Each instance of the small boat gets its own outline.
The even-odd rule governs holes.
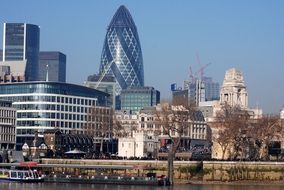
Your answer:
[[[44,178],[38,174],[39,173],[35,170],[26,170],[8,169],[0,169],[0,181],[8,181],[23,182],[30,183],[43,182]]]

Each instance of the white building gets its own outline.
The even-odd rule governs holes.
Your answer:
[[[128,157],[126,158],[133,157],[155,157],[156,154],[158,149],[158,142],[157,140],[152,138],[153,137],[146,134],[148,133],[141,131],[137,132],[134,132],[132,136],[133,137],[130,137],[120,138],[118,142],[118,156],[123,157]]]
[[[280,112],[280,119],[284,119],[284,107],[283,107]]]
[[[248,108],[248,96],[247,92],[246,87],[242,73],[238,70],[234,68],[233,68],[226,71],[223,83],[220,94],[220,102],[222,103],[227,102],[229,105],[234,106],[238,105],[242,108]]]
[[[85,130],[84,127],[86,125],[88,109],[94,106],[102,106],[106,107],[106,100],[109,94],[82,86],[72,84],[56,82],[32,82],[10,83],[0,84],[0,98],[11,101],[13,106],[17,109],[17,149],[20,150],[25,141],[33,140],[35,134],[37,131],[42,138],[44,130],[58,128],[64,133],[76,132],[78,134],[83,134]]]

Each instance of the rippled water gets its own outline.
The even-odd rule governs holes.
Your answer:
[[[211,185],[207,184],[203,185],[188,185],[190,184],[182,185],[175,185],[171,187],[141,186],[114,185],[101,185],[79,184],[69,184],[41,183],[37,184],[35,183],[31,184],[25,183],[16,183],[0,182],[0,190],[143,190],[147,189],[148,190],[284,190],[284,186],[276,185],[230,185],[220,184],[222,185],[217,184]]]

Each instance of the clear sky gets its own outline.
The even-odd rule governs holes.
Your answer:
[[[61,51],[67,55],[67,81],[71,83],[82,84],[90,74],[98,73],[101,53],[106,32],[106,29],[118,7],[123,4],[128,8],[137,26],[143,53],[145,80],[145,85],[152,86],[161,91],[162,99],[171,97],[170,84],[175,82],[181,87],[184,80],[189,78],[189,65],[195,71],[200,68],[196,59],[196,53],[198,53],[202,64],[213,63],[205,69],[205,75],[213,77],[213,79],[221,84],[226,70],[233,67],[239,69],[243,72],[249,95],[249,103],[252,108],[258,105],[267,113],[279,113],[280,108],[284,105],[284,0],[238,0],[234,1],[222,0],[180,0],[176,1],[164,0],[123,1],[115,0],[101,1],[89,0],[80,1],[70,0],[50,0],[46,1],[32,0],[19,1],[15,0],[9,0],[0,2],[0,22],[24,22],[39,25],[41,34],[41,51]],[[2,23],[0,35],[3,35],[3,25]]]

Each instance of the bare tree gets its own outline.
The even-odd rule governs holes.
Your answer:
[[[254,143],[257,155],[253,159],[267,160],[269,159],[268,148],[269,148],[269,144],[273,141],[280,141],[283,135],[283,130],[281,124],[281,122],[279,116],[270,115],[266,115],[259,119],[254,122],[250,130],[250,134]]]
[[[192,117],[193,111],[193,107],[188,107],[186,108],[182,106],[172,106],[168,103],[159,104],[161,105],[156,108],[156,118],[158,122],[161,127],[161,135],[167,137],[169,144],[168,143],[169,148],[168,153],[168,175],[170,184],[173,184],[174,171],[174,167],[173,162],[178,148],[179,148],[181,141],[182,137],[184,136],[184,132],[187,131],[190,126],[190,122]]]
[[[245,145],[247,140],[246,132],[248,128],[249,124],[249,115],[247,111],[243,110],[239,107],[237,106],[233,106],[233,107],[226,103],[225,103],[217,114],[215,120],[215,126],[217,126],[218,130],[218,135],[213,138],[215,142],[217,142],[220,146],[222,150],[222,159],[226,158],[225,157],[225,153],[229,150],[227,149],[232,148],[234,149],[233,155],[229,155],[231,159],[235,159],[240,156],[242,157],[244,156],[244,152],[246,149]]]
[[[89,109],[87,117],[86,127],[86,129],[85,133],[93,137],[95,141],[97,141],[96,140],[100,142],[100,151],[102,154],[103,150],[103,142],[113,137],[110,135],[112,135],[113,121],[112,122],[113,114],[113,110],[110,108],[95,106],[90,108]],[[108,142],[107,144],[107,150],[108,148]]]

